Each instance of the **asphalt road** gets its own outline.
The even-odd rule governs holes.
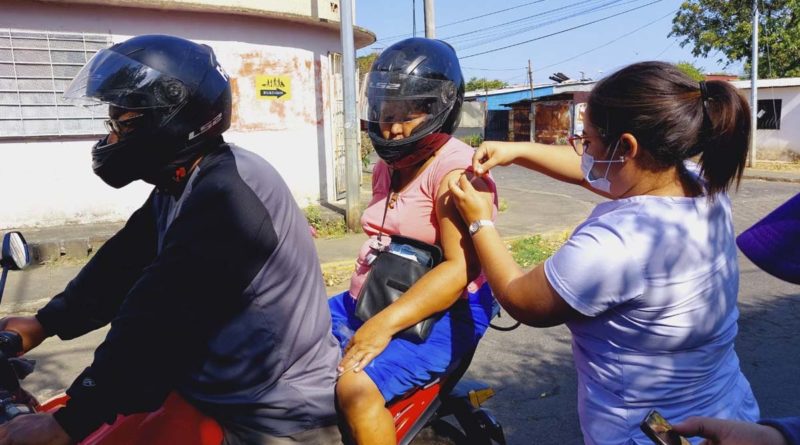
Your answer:
[[[576,409],[576,378],[571,356],[569,331],[563,326],[547,329],[521,328],[509,333],[490,331],[479,347],[467,377],[487,381],[498,393],[487,405],[503,425],[509,444],[582,444]],[[741,276],[740,295],[740,331],[736,347],[745,373],[750,380],[764,416],[800,415],[800,348],[794,344],[795,333],[800,327],[800,287],[787,284],[760,271],[740,255]],[[587,191],[514,167],[494,171],[501,195],[512,211],[501,214],[499,226],[504,236],[551,230],[555,227],[571,228],[581,221],[601,198]],[[50,339],[28,356],[38,360],[37,370],[23,385],[43,400],[62,391],[91,360],[94,347],[104,338],[105,330],[99,330],[82,338],[68,342]],[[733,193],[735,227],[738,233],[800,190],[797,184],[746,180],[737,194]],[[16,307],[34,309],[63,286],[78,270],[78,264],[36,268],[15,278],[39,284],[26,286],[29,295],[14,295]]]

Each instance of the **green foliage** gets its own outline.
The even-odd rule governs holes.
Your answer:
[[[508,202],[506,199],[502,198],[499,199],[498,207],[498,211],[500,212],[504,212],[509,209],[507,208],[509,207]]]
[[[339,215],[328,217],[324,215],[320,206],[316,205],[309,205],[304,210],[305,216],[310,226],[314,228],[318,237],[327,238],[341,237],[347,233],[347,228],[344,219]]]
[[[364,168],[368,167],[370,162],[369,155],[374,151],[374,147],[372,141],[367,133],[362,131],[361,134],[361,149],[360,151],[362,166]]]
[[[690,62],[686,61],[681,61],[676,64],[676,67],[691,78],[699,82],[705,79],[702,69],[697,67]]]
[[[358,57],[356,59],[357,67],[359,72],[362,77],[368,73],[372,65],[379,54],[378,52],[374,52],[367,55]]]
[[[510,242],[508,247],[514,259],[521,267],[526,268],[537,265],[549,257],[563,244],[568,235],[566,232],[555,238],[551,237],[546,238],[540,235],[536,235],[523,238]]]
[[[479,78],[473,77],[467,82],[465,87],[466,91],[473,91],[478,90],[480,91],[497,89],[504,88],[508,86],[507,82],[501,80],[493,79]]]
[[[483,144],[483,137],[479,134],[473,134],[465,136],[458,138],[461,140],[472,147],[478,147],[482,142]]]
[[[749,72],[752,49],[752,0],[685,0],[673,20],[673,26],[670,36],[682,37],[681,46],[692,45],[692,55],[706,57],[720,52],[719,62],[745,61],[745,71]],[[759,78],[796,77],[800,76],[800,59],[797,55],[800,48],[800,0],[759,0]]]

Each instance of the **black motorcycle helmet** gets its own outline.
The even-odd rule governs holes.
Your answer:
[[[137,179],[142,179],[157,186],[169,188],[171,182],[179,182],[185,172],[198,157],[218,146],[221,134],[229,128],[231,116],[231,91],[228,77],[219,65],[211,48],[179,37],[160,35],[142,35],[97,52],[77,75],[64,93],[65,99],[80,100],[92,105],[108,104],[112,119],[126,111],[137,116],[135,128],[113,143],[108,143],[108,136],[97,143],[92,150],[93,170],[100,178],[113,187],[120,188]]]
[[[400,168],[426,159],[441,146],[431,142],[431,137],[452,134],[458,126],[464,94],[464,80],[455,50],[447,42],[426,38],[409,38],[394,44],[386,49],[377,57],[365,79],[361,89],[362,118],[366,123],[367,131],[378,155],[391,166]],[[386,139],[383,132],[388,126],[413,118],[421,121],[410,134],[400,139]]]

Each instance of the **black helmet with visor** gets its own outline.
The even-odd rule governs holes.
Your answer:
[[[410,38],[391,45],[378,56],[364,80],[361,89],[361,119],[366,122],[368,134],[379,156],[386,162],[395,167],[402,167],[425,160],[450,137],[437,137],[450,135],[457,129],[464,92],[464,81],[455,51],[450,45],[443,41],[423,38]]]
[[[101,50],[83,67],[64,93],[65,98],[87,105],[108,104],[110,117],[106,127],[117,136],[112,143],[107,136],[92,149],[93,169],[109,185],[121,187],[139,178],[159,186],[167,186],[178,171],[218,144],[219,136],[230,126],[231,110],[231,91],[228,77],[219,65],[211,48],[182,38],[162,35],[142,35]]]

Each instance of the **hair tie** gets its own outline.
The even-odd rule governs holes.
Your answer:
[[[709,92],[708,94],[707,83],[704,81],[700,81],[699,84],[700,93],[702,105],[703,119],[703,128],[710,128],[711,124],[711,118],[708,110]]]
[[[701,99],[705,105],[709,98],[708,92],[707,85],[705,81],[701,81],[699,82],[699,86],[701,97]]]

